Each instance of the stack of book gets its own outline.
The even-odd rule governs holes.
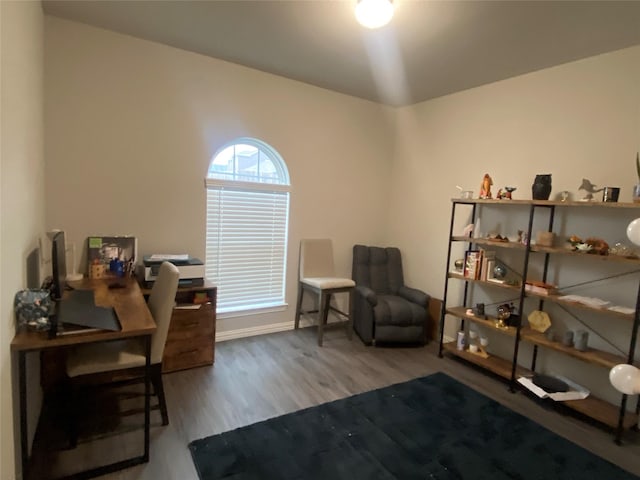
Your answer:
[[[496,260],[495,251],[481,249],[477,250],[471,250],[466,253],[463,274],[465,278],[487,281],[493,278],[493,272]]]

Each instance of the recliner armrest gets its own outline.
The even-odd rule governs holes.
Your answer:
[[[372,307],[376,306],[378,302],[376,293],[369,287],[361,286],[356,285],[355,290],[355,294],[363,297]]]
[[[405,286],[401,286],[398,291],[398,295],[402,297],[411,302],[427,308],[430,296],[424,292],[420,290]]]

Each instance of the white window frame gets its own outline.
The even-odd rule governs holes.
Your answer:
[[[205,277],[218,286],[218,301],[217,310],[219,318],[262,313],[283,310],[287,305],[285,301],[290,189],[289,174],[284,160],[273,148],[260,140],[249,138],[238,138],[220,148],[212,158],[205,181],[207,193],[206,246]],[[256,181],[237,181],[228,178],[248,178],[234,168],[234,172],[219,173],[212,170],[213,163],[222,152],[236,145],[248,145],[259,150],[258,162],[266,156],[275,168],[276,178],[272,174],[267,178],[256,177]],[[233,149],[233,162],[239,163]],[[256,233],[246,230],[254,225]]]

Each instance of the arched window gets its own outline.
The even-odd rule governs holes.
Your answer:
[[[284,305],[290,181],[285,162],[273,148],[261,141],[249,138],[239,138],[219,150],[210,163],[206,180],[207,196],[206,259],[206,277],[218,286],[217,307],[219,314],[269,308]]]

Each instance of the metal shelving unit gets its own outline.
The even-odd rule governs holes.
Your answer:
[[[483,205],[504,207],[517,206],[529,208],[527,238],[531,239],[532,229],[537,209],[545,209],[548,213],[548,232],[553,231],[556,208],[615,209],[640,209],[640,205],[632,203],[564,202],[529,200],[452,199],[452,207],[446,265],[447,269],[440,324],[440,357],[445,352],[489,371],[508,380],[511,391],[515,392],[518,377],[535,373],[538,348],[549,349],[601,368],[609,369],[620,363],[634,363],[637,334],[640,323],[640,280],[638,287],[635,310],[633,314],[622,313],[569,301],[556,294],[543,295],[525,291],[525,281],[527,277],[531,254],[543,254],[542,280],[546,281],[552,256],[572,256],[592,259],[596,262],[616,262],[640,267],[640,259],[616,256],[592,255],[560,248],[525,245],[520,243],[496,241],[488,238],[476,238],[453,235],[457,209],[463,207],[468,215],[471,207],[471,219],[474,224]],[[540,311],[546,302],[556,303],[565,308],[585,310],[630,323],[630,342],[625,356],[591,348],[581,351],[547,339],[544,335],[531,329],[522,323],[524,302],[526,297],[538,299]],[[467,278],[463,275],[450,271],[452,246],[457,242],[467,243],[466,252],[478,247],[522,251],[522,273],[519,286]],[[464,331],[466,321],[491,328],[493,332],[512,338],[513,354],[511,359],[491,355],[486,358],[465,350],[457,350],[455,342],[444,342],[444,327],[448,316],[458,320],[459,330]],[[518,310],[521,314],[517,325],[504,328],[495,328],[496,319],[489,316],[485,318],[467,314],[471,285],[510,290],[517,296]],[[636,406],[635,414],[627,411],[627,395],[622,395],[619,404],[613,404],[589,394],[586,399],[561,402],[565,406],[614,429],[616,442],[620,443],[623,430],[637,425],[640,402]],[[449,284],[451,280],[464,282],[463,305],[448,306]],[[527,369],[518,364],[520,342],[527,342],[533,346],[531,366]]]

